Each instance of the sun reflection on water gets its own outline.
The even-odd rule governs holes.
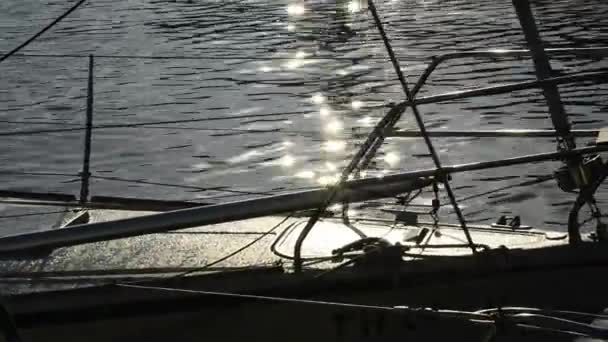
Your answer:
[[[346,94],[339,89],[349,87],[347,83],[340,87],[336,87],[332,85],[322,86],[305,101],[308,108],[312,105],[313,109],[305,111],[297,120],[293,120],[294,125],[300,124],[298,120],[307,120],[315,118],[319,121],[320,145],[315,145],[314,149],[321,154],[320,158],[312,158],[308,166],[300,167],[306,163],[307,158],[303,156],[298,156],[291,146],[302,144],[299,140],[295,142],[287,141],[283,142],[281,156],[276,161],[290,177],[302,179],[323,186],[329,186],[339,181],[341,172],[350,142],[346,133],[346,126],[356,122],[355,126],[360,126],[362,122],[366,126],[372,126],[374,120],[365,113],[365,107],[369,105],[360,99],[354,99],[350,93]],[[283,60],[282,65],[260,67],[259,71],[266,73],[279,70],[295,74],[300,77],[311,70],[305,65],[323,63],[323,59],[310,57],[319,53],[317,49],[305,44],[304,51],[302,46],[297,47],[289,52],[288,58]],[[340,40],[331,40],[329,44],[336,44],[343,43],[342,38],[350,33],[354,33],[353,24],[354,13],[365,11],[367,7],[367,0],[342,0],[335,3],[338,20]],[[306,27],[309,20],[313,20],[315,16],[308,16],[308,12],[313,11],[304,0],[289,0],[285,9],[290,18],[288,23],[281,25],[290,35],[298,29]],[[327,74],[337,78],[342,82],[349,82],[349,76],[356,72],[355,64],[350,65],[343,65],[327,70]],[[386,159],[387,164],[398,163],[398,156],[391,156]],[[354,121],[350,119],[353,115],[365,118]]]
[[[286,9],[288,14],[294,16],[299,16],[303,15],[306,11],[306,10],[303,4],[295,3],[291,3],[293,4],[289,4]]]
[[[353,110],[358,110],[363,107],[364,103],[362,101],[358,100],[355,100],[351,102],[351,106]]]
[[[357,123],[364,127],[372,127],[374,123],[375,119],[368,115],[367,115],[362,118],[357,120]]]
[[[281,158],[280,161],[281,166],[286,167],[290,167],[294,165],[296,160],[294,157],[289,154],[287,154]]]
[[[326,99],[325,98],[322,94],[318,93],[311,97],[311,101],[315,104],[320,104],[324,103]]]
[[[394,167],[398,165],[400,160],[400,158],[398,154],[394,152],[389,152],[384,155],[384,160],[390,167]]]
[[[346,146],[346,142],[341,140],[329,140],[325,142],[322,145],[321,149],[327,152],[334,152],[334,153],[343,151],[344,150]]]
[[[296,51],[295,58],[300,59],[301,59],[307,56],[307,53],[303,51],[298,51],[297,53]]]
[[[341,69],[337,71],[338,75],[343,76],[345,76],[349,74],[350,72],[346,69]]]
[[[297,59],[293,59],[286,63],[285,66],[286,68],[291,70],[296,69],[303,65],[304,64],[302,60]]]
[[[324,128],[326,132],[332,133],[334,134],[340,132],[343,128],[343,124],[339,120],[335,119],[325,125]]]
[[[296,173],[295,176],[295,177],[299,178],[308,179],[313,179],[315,176],[315,172],[314,172],[310,170],[303,170],[301,171]]]
[[[330,115],[331,113],[331,109],[327,106],[322,106],[319,110],[319,112],[320,116],[324,117]]]
[[[328,161],[325,164],[325,165],[328,171],[334,172],[337,171],[338,167],[333,163]]]
[[[320,177],[319,176],[318,182],[320,185],[325,186],[333,185],[339,182],[339,174],[335,174],[333,175],[324,175]]]
[[[347,4],[347,8],[350,13],[356,13],[362,10],[363,6],[364,8],[363,0],[352,0]]]

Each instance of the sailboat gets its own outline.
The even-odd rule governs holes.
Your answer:
[[[55,202],[82,208],[64,217],[61,228],[0,238],[0,255],[9,265],[37,261],[60,263],[86,259],[103,267],[88,271],[23,273],[16,268],[3,277],[15,280],[2,299],[0,323],[5,341],[197,341],[210,338],[228,341],[256,340],[325,341],[373,341],[395,339],[434,341],[457,340],[571,341],[578,338],[608,339],[608,328],[601,326],[608,316],[602,313],[608,305],[602,274],[608,270],[606,225],[593,195],[608,174],[608,167],[599,154],[608,150],[607,131],[571,131],[556,85],[577,82],[601,82],[607,80],[608,71],[553,76],[548,57],[554,55],[607,55],[608,48],[544,50],[528,0],[512,0],[529,47],[525,50],[482,51],[436,56],[414,88],[408,88],[373,2],[367,3],[401,82],[406,99],[392,107],[368,137],[335,186],[221,204],[204,205],[176,202],[92,197],[79,201],[46,195],[44,204]],[[493,225],[467,224],[451,191],[450,178],[458,173],[553,160],[564,161],[554,176],[562,190],[577,193],[566,232],[550,232],[523,225],[517,217],[502,217]],[[434,133],[426,130],[417,106],[460,98],[482,97],[530,88],[542,88],[555,129],[452,132]],[[438,64],[450,58],[501,58],[531,56],[538,79],[419,98],[415,95]],[[556,137],[558,151],[458,165],[442,165],[433,148],[431,137],[435,134],[462,136]],[[348,177],[366,167],[386,136],[422,136],[435,161],[435,167],[372,178]],[[337,217],[326,210],[330,205],[397,197],[402,209],[388,211],[393,219]],[[424,221],[407,207],[417,191],[426,188],[446,192],[460,223],[442,224],[437,216],[439,197],[432,203],[431,220]],[[191,269],[154,267],[158,258],[194,256],[212,262]],[[411,109],[419,126],[419,131],[400,131],[393,128],[403,113]],[[104,269],[100,250],[138,268]],[[598,136],[595,145],[576,148],[575,136]],[[40,202],[41,196],[5,192],[2,196]],[[596,231],[581,233],[582,224],[594,221]],[[591,220],[578,215],[586,205],[592,213]],[[130,252],[131,246],[148,246],[135,256]]]

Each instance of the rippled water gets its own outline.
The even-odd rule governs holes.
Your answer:
[[[334,180],[363,137],[385,112],[387,103],[403,101],[403,95],[363,0],[262,0],[115,1],[101,0],[88,3],[23,51],[32,54],[96,54],[94,125],[187,121],[179,123],[93,130],[92,195],[103,195],[218,202],[326,184]],[[431,56],[448,52],[495,48],[523,48],[524,42],[510,1],[480,0],[441,1],[437,0],[376,1],[409,82],[415,82]],[[83,57],[16,57],[0,64],[0,132],[81,127],[84,119],[88,60]],[[67,132],[0,137],[0,188],[78,194],[84,132],[76,130]],[[510,94],[420,106],[429,129],[551,128],[541,92],[529,90]],[[466,216],[472,222],[492,222],[501,214],[521,215],[524,223],[563,230],[572,196],[560,192],[553,181],[526,187],[515,187],[461,202]],[[586,47],[608,45],[608,4],[601,0],[532,1],[545,39],[550,47]],[[534,78],[530,61],[483,61],[466,59],[449,62],[438,69],[418,95],[422,96]],[[555,150],[552,139],[437,138],[433,140],[445,165]],[[0,50],[7,51],[67,9],[65,1],[4,0],[0,4]],[[550,174],[558,164],[546,163],[453,175],[456,197],[463,198]],[[587,85],[575,87],[562,87],[564,102],[575,128],[599,128],[605,124],[603,114],[608,107],[608,85]],[[369,174],[384,174],[433,166],[422,139],[388,139]],[[591,71],[607,67],[605,59],[554,59],[553,68],[562,72]],[[44,227],[54,217],[2,218],[6,231],[14,234],[18,227]],[[189,56],[194,58],[111,58],[118,55]],[[27,209],[3,204],[0,215],[14,215]],[[416,128],[409,111],[397,126],[404,128]],[[119,181],[115,178],[160,183],[164,185]],[[429,203],[432,193],[424,193],[420,202]],[[447,206],[443,218],[454,221]],[[32,175],[51,172],[62,175]]]

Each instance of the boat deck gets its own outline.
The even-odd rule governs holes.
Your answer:
[[[306,223],[307,217],[268,216],[259,218],[140,236],[57,249],[41,258],[3,262],[2,267],[3,279],[0,286],[5,293],[34,292],[95,285],[111,282],[172,276],[185,272],[205,271],[209,272],[271,266],[281,264],[289,269],[297,236]],[[471,254],[463,232],[458,225],[442,225],[438,227],[423,223],[416,226],[410,226],[389,221],[367,220],[352,220],[351,224],[359,231],[370,237],[380,237],[393,244],[397,243],[410,247],[409,255],[436,256],[441,255],[454,256]],[[546,232],[533,229],[517,230],[487,226],[471,226],[470,231],[475,244],[494,248],[505,246],[511,249],[528,249],[567,244],[567,234]],[[339,219],[327,218],[318,222],[305,241],[302,252],[303,258],[310,259],[331,256],[333,250],[360,239],[359,235]],[[153,212],[110,210],[89,210],[89,222],[111,221],[130,217],[153,214]],[[337,261],[329,260],[310,266],[317,269],[330,268],[338,265]],[[64,217],[64,223],[72,222],[81,212]]]

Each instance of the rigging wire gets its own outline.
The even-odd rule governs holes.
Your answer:
[[[249,134],[258,133],[278,133],[297,134],[303,136],[316,137],[320,133],[313,131],[285,130],[280,128],[262,129],[217,128],[195,127],[171,126],[156,126],[156,124],[135,127],[127,124],[125,127],[106,127],[103,125],[92,126],[91,129],[124,128],[162,129],[169,130],[190,130],[216,132],[232,132]],[[0,122],[15,124],[21,124],[28,125],[33,124],[50,125],[78,126],[73,128],[65,128],[66,132],[77,132],[80,130],[85,130],[88,128],[80,124],[74,123],[40,121],[18,121],[0,120]],[[62,129],[50,129],[44,130],[21,131],[25,134],[20,133],[15,135],[31,135],[47,133],[60,133]],[[4,132],[0,132],[0,136],[5,133]],[[13,134],[10,132],[5,132],[8,134]]]
[[[30,125],[34,124],[49,125],[58,125],[75,126],[79,126],[82,124],[76,123],[65,122],[59,121],[37,121],[31,120],[33,121],[21,120],[22,121],[14,120],[0,120],[0,122],[11,124],[21,124]]]
[[[355,304],[350,303],[332,302],[290,298],[282,297],[277,297],[254,295],[223,292],[218,292],[182,289],[131,284],[116,284],[116,286],[130,288],[149,290],[155,290],[173,292],[178,292],[216,296],[260,300],[274,302],[278,302],[298,304],[308,304],[332,307],[338,307],[360,309],[366,309],[384,311],[392,311],[396,308],[391,307]],[[490,315],[480,314],[476,314],[476,317],[488,318]]]
[[[318,187],[298,187],[285,189],[274,189],[276,192],[251,192],[238,190],[226,189],[221,187],[213,188],[205,188],[185,185],[142,181],[114,177],[90,176],[93,178],[109,179],[111,180],[141,184],[159,185],[164,186],[179,188],[209,191],[226,192],[231,193],[215,196],[190,198],[186,199],[177,199],[171,201],[185,202],[189,202],[193,204],[199,204],[203,205],[203,203],[197,203],[197,201],[217,200],[234,197],[239,197],[255,195],[256,196],[273,196],[285,191],[298,191],[315,189]],[[42,201],[34,199],[23,200],[21,201],[6,200],[3,198],[21,198],[18,196],[7,196],[9,195],[0,198],[0,203],[15,204],[22,204],[34,206],[37,205],[51,206],[62,205],[76,206],[85,209],[98,209],[97,206],[84,205],[67,200],[52,200]],[[133,198],[133,200],[138,200],[138,198]],[[61,195],[70,196],[66,194]],[[0,219],[4,217],[0,216]]]
[[[545,175],[541,176],[537,176],[536,179],[526,181],[511,185],[509,185],[499,188],[494,189],[484,192],[463,197],[458,199],[457,201],[460,202],[488,195],[501,191],[514,188],[533,185],[539,184],[554,179],[554,175]]]
[[[54,20],[27,40],[12,50],[3,55],[0,59],[0,63],[13,55],[31,43],[40,36],[48,30],[57,24],[83,4],[87,0],[80,0],[70,8],[61,15]]]
[[[237,120],[253,118],[268,117],[309,114],[311,112],[305,111],[298,111],[296,112],[272,113],[253,114],[226,116],[199,118],[175,120],[159,121],[139,122],[115,124],[109,124],[93,125],[91,129],[133,128],[147,126],[172,124],[187,123],[212,121]],[[84,126],[76,127],[53,129],[26,130],[7,132],[0,132],[0,136],[12,136],[33,135],[51,133],[61,133],[82,131],[88,128]]]
[[[503,307],[499,309],[503,312],[510,312],[510,311],[519,313],[529,311],[542,313],[554,315],[570,315],[586,317],[600,319],[608,319],[608,315],[602,314],[596,314],[576,311],[564,310],[552,310],[535,308],[527,307]],[[494,308],[486,309],[475,311],[481,313],[492,313],[497,311],[498,309]]]
[[[36,172],[18,171],[4,170],[0,170],[0,175],[23,175],[44,176],[49,176],[70,177],[80,177],[80,175],[78,174],[63,173],[55,172]]]
[[[148,129],[156,129],[179,130],[184,130],[207,131],[231,132],[246,133],[278,133],[297,134],[303,136],[318,136],[319,132],[312,131],[284,130],[279,128],[265,129],[246,129],[224,128],[204,128],[200,127],[166,126],[152,126],[150,127],[142,127]]]
[[[67,213],[71,211],[69,210],[64,210],[60,211],[56,211],[38,212],[32,213],[20,214],[6,215],[0,216],[0,220],[1,219],[18,218],[30,216],[34,216],[47,215],[61,213]]]
[[[86,282],[95,281],[104,284],[111,285],[116,285],[117,281],[116,277],[124,277],[121,279],[131,279],[136,278],[141,281],[143,277],[150,276],[155,280],[159,280],[156,275],[183,272],[192,268],[183,266],[181,267],[165,267],[139,268],[115,268],[95,270],[71,270],[46,271],[0,272],[0,283],[39,282],[39,283],[64,282]],[[241,267],[213,267],[209,269],[212,271],[245,271],[276,266],[276,262],[264,262]]]
[[[302,245],[306,237],[320,218],[322,214],[332,202],[339,190],[346,181],[351,173],[356,170],[360,162],[374,145],[377,139],[381,138],[384,132],[386,125],[394,120],[395,116],[399,116],[402,114],[398,108],[394,107],[378,122],[372,131],[368,136],[357,152],[352,158],[347,166],[343,170],[338,182],[329,188],[329,193],[324,201],[311,216],[303,229],[297,238],[294,248],[294,270],[296,273],[301,271],[302,262],[301,257],[301,251]],[[370,0],[368,2],[370,9],[374,6]],[[344,220],[347,221],[348,217],[344,216]],[[399,71],[398,76],[403,76]],[[382,35],[384,31],[380,29]],[[416,108],[414,104],[413,108]]]
[[[442,165],[440,160],[429,136],[426,132],[426,127],[414,99],[414,94],[411,93],[408,85],[398,61],[395,55],[388,37],[385,31],[375,6],[373,0],[368,0],[368,5],[381,36],[403,90],[409,103],[422,136],[427,146],[439,175],[444,185],[444,188],[451,202],[473,254],[477,254],[477,251],[467,226],[466,221],[459,207],[446,175],[442,171]]]
[[[221,199],[229,198],[234,197],[240,197],[249,195],[253,194],[244,193],[240,193],[236,192],[238,193],[234,193],[226,195],[222,195],[206,197],[200,197],[184,199],[177,199],[176,201],[192,202],[195,201],[203,201]],[[307,190],[318,189],[318,187],[310,186],[306,186],[304,187],[297,187],[285,189],[275,189],[274,188],[275,192],[269,192],[263,196],[272,196],[277,195],[283,192],[291,192]],[[221,190],[209,189],[215,191],[225,191]]]
[[[274,195],[273,193],[265,192],[245,191],[228,189],[224,187],[220,186],[209,188],[188,185],[157,182],[123,178],[119,177],[114,177],[91,175],[90,178],[137,184],[156,185],[161,186],[195,190],[225,192],[244,195],[258,195],[269,196]],[[32,172],[10,171],[0,170],[0,175],[24,175],[47,176],[76,177],[81,177],[77,174],[59,173],[45,172]]]
[[[223,292],[206,291],[164,287],[130,284],[117,284],[115,286],[135,289],[171,292],[244,299],[268,302],[321,306],[326,307],[399,313],[400,312],[423,316],[459,320],[473,324],[478,324],[495,326],[505,321],[518,328],[539,330],[570,335],[594,337],[606,337],[607,329],[579,322],[566,320],[555,317],[528,314],[524,316],[504,314],[497,320],[495,315],[478,312],[421,308],[417,308],[405,306],[385,306],[338,302],[304,299]],[[566,324],[563,330],[559,326],[546,326],[549,321]],[[574,331],[575,327],[585,331]],[[533,322],[537,318],[540,322]]]
[[[113,177],[92,175],[91,174],[90,178],[129,183],[138,184],[154,185],[177,188],[186,189],[198,190],[205,191],[215,191],[246,195],[258,195],[269,196],[274,195],[273,193],[235,190],[224,188],[226,187],[219,186],[208,188],[196,186],[186,185],[158,182],[139,180],[133,179],[129,179],[118,177]]]
[[[95,54],[94,58],[117,59],[138,59],[161,60],[165,59],[170,60],[213,60],[215,59],[224,61],[227,60],[235,60],[239,61],[244,59],[249,60],[261,60],[265,61],[282,60],[290,60],[294,58],[293,56],[277,57],[234,56],[236,55],[232,54],[225,56],[190,56],[168,55],[161,56],[145,55],[113,55]],[[55,58],[88,58],[90,54],[52,54],[30,53],[22,53],[13,55],[16,57],[32,57]],[[352,57],[348,57],[332,56],[331,60],[341,60],[352,62]],[[306,60],[329,60],[331,59],[327,57],[307,56]],[[368,60],[381,59],[372,56],[368,56]],[[428,58],[422,57],[418,58],[414,57],[418,60],[425,60]],[[360,57],[364,58],[365,56]]]
[[[190,274],[200,272],[229,259],[239,254],[252,246],[266,237],[271,234],[282,225],[289,219],[291,218],[294,213],[291,213],[285,217],[278,223],[270,229],[253,240],[234,251],[226,255],[199,268],[190,270],[167,278],[170,279],[184,277]]]

